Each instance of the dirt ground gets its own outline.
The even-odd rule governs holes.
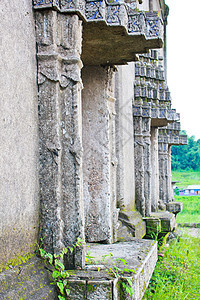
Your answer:
[[[186,233],[192,236],[193,237],[200,237],[200,228],[183,228],[179,229],[181,232]]]

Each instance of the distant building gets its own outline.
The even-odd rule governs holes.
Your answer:
[[[187,188],[179,191],[179,196],[193,196],[200,195],[200,185],[189,185]]]

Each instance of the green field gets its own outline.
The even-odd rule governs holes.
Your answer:
[[[195,300],[200,299],[200,238],[196,238],[189,236],[185,235],[181,237],[180,241],[177,239],[171,243],[170,242],[170,247],[163,247],[159,252],[159,258],[148,288],[142,300],[185,300]]]
[[[177,215],[176,223],[200,223],[200,196],[176,196],[175,199],[177,201],[183,202],[183,211]],[[175,185],[180,189],[185,188],[189,185],[200,185],[200,172],[188,171],[172,171],[172,180],[174,181],[178,181],[180,182]]]
[[[200,223],[200,196],[175,196],[175,201],[183,202],[183,211],[177,215],[176,222],[179,223]]]
[[[171,242],[169,247],[162,246],[159,250],[159,258],[148,288],[142,300],[161,300],[159,299],[168,300],[193,300],[200,299],[200,237],[192,237],[182,233],[180,240],[178,238]],[[175,201],[183,202],[183,211],[177,215],[176,223],[200,223],[200,196],[176,196]],[[189,185],[200,185],[200,172],[173,172],[173,180],[181,181],[176,185],[180,188],[183,188]]]
[[[200,172],[190,171],[172,171],[172,180],[175,181],[179,181],[176,185],[179,189],[182,188],[187,188],[188,185],[200,185]]]

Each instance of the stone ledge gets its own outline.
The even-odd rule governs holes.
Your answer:
[[[107,255],[106,260],[106,267],[114,268],[110,258],[110,253],[112,253],[112,259],[121,270],[125,267],[126,268],[135,270],[135,274],[126,276],[132,279],[133,287],[133,294],[131,298],[124,294],[123,300],[134,299],[141,300],[147,287],[157,261],[157,244],[155,241],[136,239],[130,242],[126,242],[118,243],[110,245],[104,245],[92,244],[88,245],[92,256],[98,261],[102,261],[103,256]],[[120,278],[117,285],[112,278],[113,294],[113,298],[110,298],[115,300],[119,299],[120,289],[122,290]],[[118,260],[118,258],[123,259],[127,262],[127,265],[125,266],[122,261]],[[103,300],[110,299],[108,298],[94,298]],[[105,277],[109,276],[104,271]]]
[[[76,14],[83,20],[83,36],[82,59],[84,65],[104,65],[125,64],[130,61],[136,61],[136,53],[146,53],[150,49],[161,48],[163,44],[163,24],[162,19],[158,16],[158,12],[151,12],[137,11],[135,6],[133,8],[133,3],[117,2],[108,3],[107,1],[101,0],[88,1],[82,0],[65,0],[61,1],[55,0],[51,0],[47,1],[43,0],[33,0],[33,8],[37,11],[38,9],[42,13],[48,14],[48,10],[55,10],[62,14]]]
[[[148,240],[143,240],[134,238],[134,240],[130,242],[125,242],[113,244],[86,244],[90,252],[90,256],[96,262],[92,265],[86,265],[85,270],[76,270],[71,272],[71,276],[69,280],[69,284],[71,291],[69,297],[70,300],[78,299],[81,300],[110,300],[108,299],[117,300],[121,299],[126,300],[141,300],[154,270],[157,260],[157,242]],[[122,270],[125,268],[134,270],[135,273],[127,273],[127,277],[125,274],[123,276],[132,280],[133,286],[133,294],[131,297],[126,294],[122,286],[122,282],[120,278],[114,278],[111,273],[106,272],[106,270],[114,269],[114,265],[112,261]],[[117,259],[124,259],[127,263],[126,267],[121,260]]]

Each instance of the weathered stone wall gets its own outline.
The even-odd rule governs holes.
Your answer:
[[[28,0],[19,1],[0,1],[0,17],[1,21],[0,34],[0,45],[1,65],[0,74],[1,96],[0,114],[1,116],[0,134],[1,138],[0,148],[1,152],[0,161],[1,168],[0,183],[0,264],[12,259],[16,260],[18,256],[28,252],[35,242],[38,228],[38,215],[39,211],[38,192],[38,132],[36,70],[35,47],[35,23],[32,10],[32,3]]]

